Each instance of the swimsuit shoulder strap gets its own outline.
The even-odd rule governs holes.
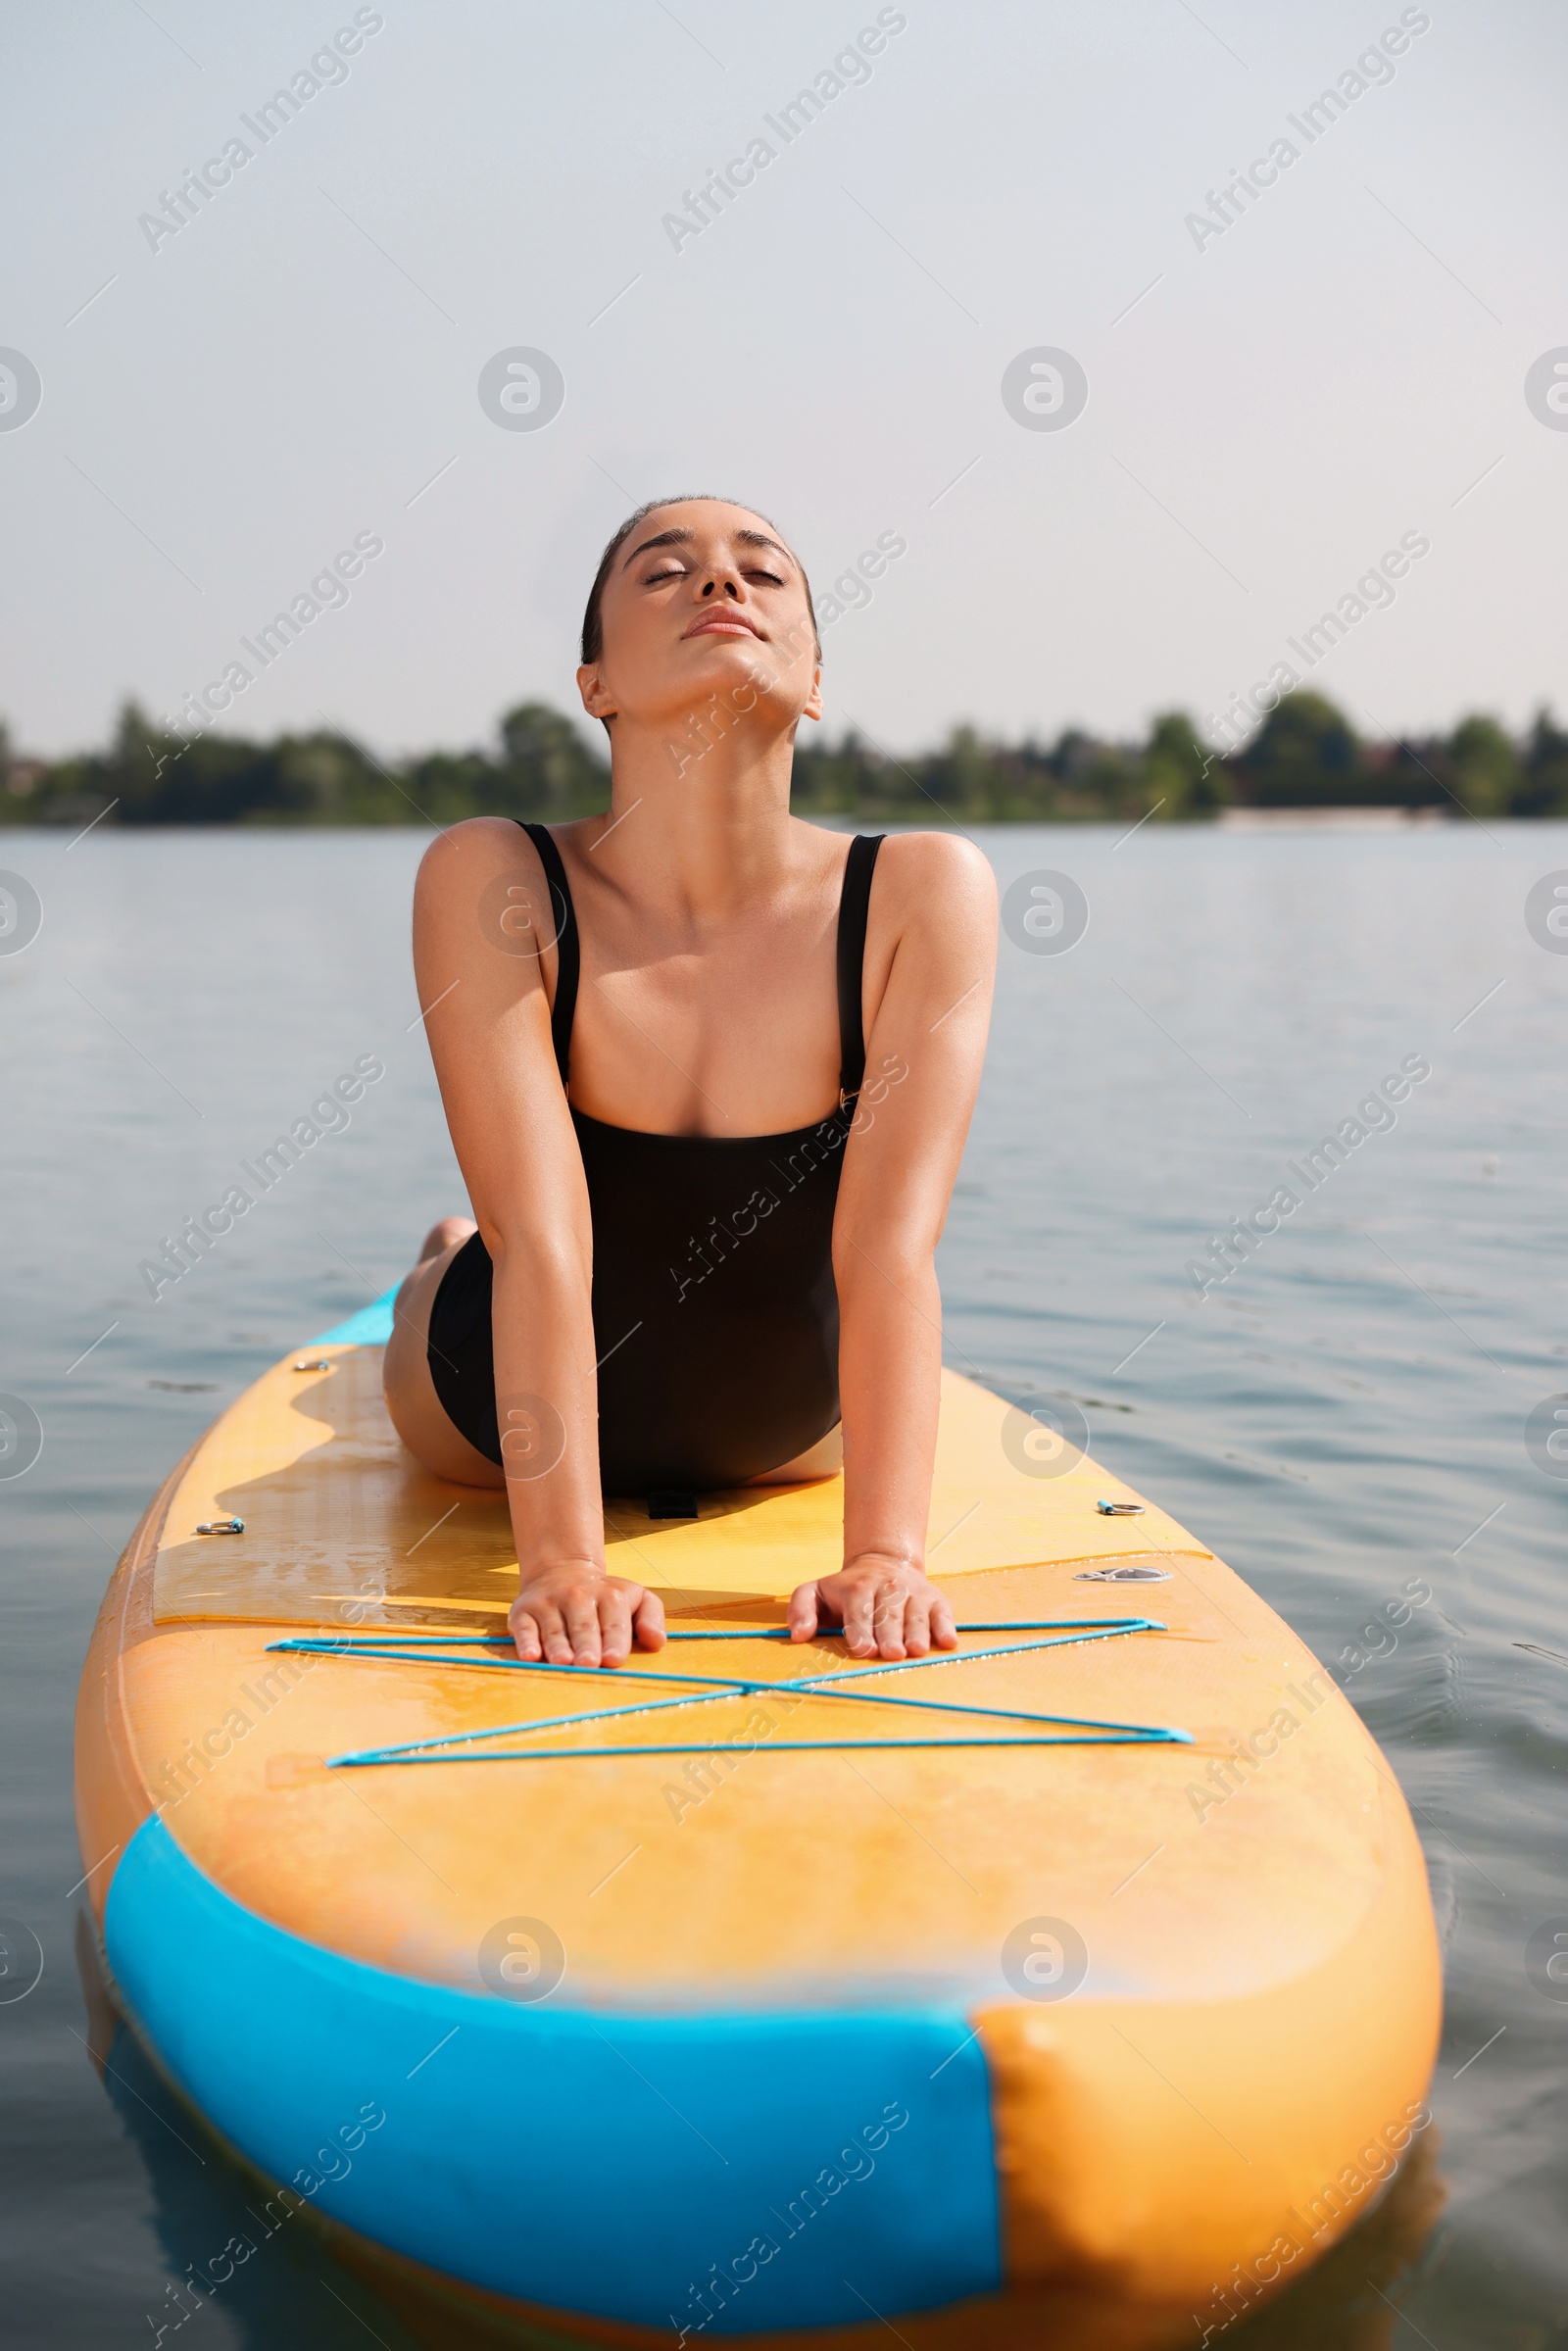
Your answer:
[[[551,893],[555,916],[558,956],[558,975],[551,1026],[556,1056],[564,1088],[567,1083],[570,1042],[580,974],[580,943],[571,895],[559,849],[546,825],[516,819],[531,840],[539,856]]]
[[[862,1015],[862,974],[870,890],[877,854],[885,836],[856,836],[851,842],[844,873],[837,933],[837,979],[841,1050],[841,1107],[857,1098],[864,1078],[865,1054]]]
[[[837,937],[837,975],[841,1053],[840,1092],[846,1102],[856,1098],[863,1081],[865,1054],[861,1004],[863,961],[870,890],[875,861],[884,836],[856,836],[851,843],[843,879]],[[545,825],[518,820],[538,852],[551,892],[557,924],[558,975],[551,1035],[564,1086],[568,1080],[570,1043],[580,973],[579,936],[569,886],[557,844]]]

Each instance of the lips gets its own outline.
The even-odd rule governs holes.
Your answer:
[[[737,634],[760,638],[761,633],[752,622],[733,611],[719,611],[703,617],[684,633],[689,638],[704,633]]]

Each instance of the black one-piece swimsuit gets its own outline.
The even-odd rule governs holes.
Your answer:
[[[881,837],[855,837],[849,849],[838,916],[837,974],[841,1050],[840,1106],[824,1120],[793,1132],[731,1139],[649,1134],[605,1123],[571,1109],[590,1200],[593,1245],[592,1309],[598,1371],[601,1481],[608,1496],[691,1494],[736,1485],[806,1451],[838,1424],[838,1302],[830,1250],[842,1160],[864,1069],[861,980],[870,883]],[[501,1463],[491,1332],[492,1261],[477,1232],[452,1258],[431,1306],[427,1356],[437,1397],[460,1432],[493,1462]],[[564,1087],[580,970],[579,932],[561,853],[544,825],[527,824],[556,903],[559,967],[551,1035]]]

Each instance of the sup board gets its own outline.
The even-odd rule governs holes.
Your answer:
[[[285,1357],[239,1397],[160,1487],[108,1590],[80,1686],[76,1785],[83,1861],[112,1994],[167,2079],[258,2182],[258,2228],[306,2212],[427,2344],[719,2341],[849,2351],[897,2333],[916,2351],[1070,2341],[1077,2351],[1134,2351],[1207,2336],[1297,2277],[1365,2213],[1421,2129],[1440,2024],[1439,1953],[1421,1851],[1394,1773],[1323,1667],[1255,1592],[1157,1506],[982,1387],[945,1371],[928,1561],[962,1628],[957,1655],[868,1671],[834,1635],[797,1645],[780,1637],[789,1592],[840,1564],[840,1480],[701,1496],[696,1517],[653,1520],[643,1499],[606,1503],[608,1565],[663,1593],[672,1641],[615,1673],[521,1666],[502,1636],[518,1572],[504,1498],[435,1479],[399,1445],[380,1399],[390,1298]]]

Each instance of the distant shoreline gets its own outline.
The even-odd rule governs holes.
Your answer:
[[[1449,733],[1368,743],[1323,696],[1305,690],[1287,693],[1242,745],[1223,754],[1201,738],[1190,714],[1174,710],[1153,718],[1144,742],[1115,744],[1067,727],[1053,744],[1006,744],[958,724],[940,749],[898,756],[852,729],[838,742],[797,743],[790,800],[798,815],[895,824],[1216,824],[1223,829],[1396,830],[1409,823],[1568,817],[1568,738],[1545,709],[1519,739],[1487,715],[1467,715]],[[477,815],[559,822],[602,812],[610,802],[610,765],[599,744],[560,710],[532,702],[506,713],[489,748],[431,753],[386,764],[352,739],[329,729],[259,743],[155,721],[127,703],[106,750],[50,761],[16,756],[0,727],[0,825],[114,829],[201,826],[293,829],[423,825],[439,830]],[[715,710],[691,715],[670,756],[676,779],[734,724]]]
[[[1482,820],[1440,811],[1389,808],[1349,809],[1308,807],[1268,810],[1229,809],[1161,826],[1128,825],[1115,815],[970,814],[964,818],[882,808],[838,810],[792,807],[792,813],[824,829],[850,832],[866,829],[969,833],[1011,829],[1075,833],[1103,832],[1124,840],[1134,831],[1170,835],[1206,832],[1264,840],[1301,835],[1372,838],[1464,830]],[[85,835],[126,841],[175,835],[240,837],[248,839],[410,834],[433,837],[448,827],[413,816],[376,822],[319,820],[269,821],[182,820],[74,824],[60,818],[10,821],[0,826],[0,839],[63,840],[69,846]],[[1489,815],[1485,830],[1529,833],[1550,824],[1568,825],[1568,811],[1541,817]],[[572,822],[580,815],[609,811],[577,811],[557,821]]]

